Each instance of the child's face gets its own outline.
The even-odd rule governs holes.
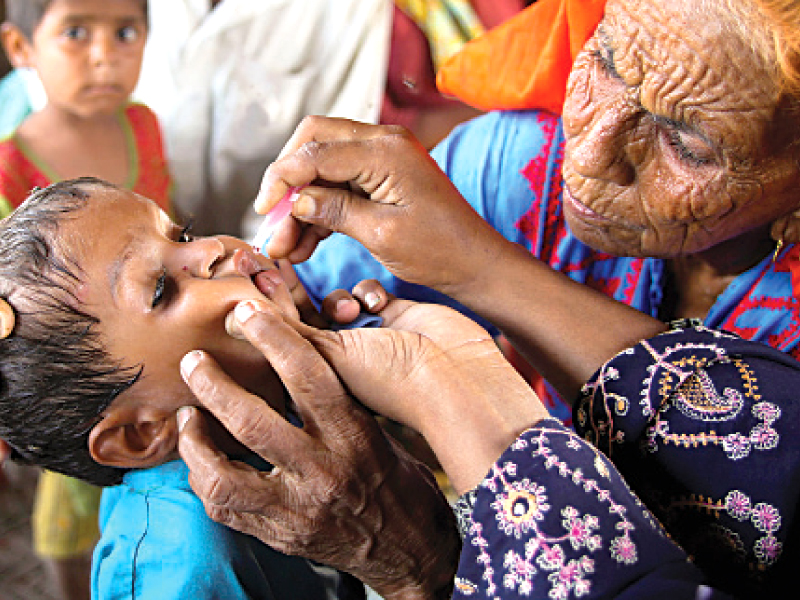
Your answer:
[[[100,319],[99,330],[110,355],[128,365],[144,365],[141,378],[115,402],[136,402],[168,414],[184,404],[197,404],[180,376],[178,363],[189,350],[202,349],[211,353],[226,371],[243,386],[278,406],[283,402],[282,386],[261,354],[247,342],[230,337],[225,330],[225,318],[239,301],[265,298],[264,290],[286,315],[298,316],[288,288],[274,277],[277,273],[271,260],[257,253],[243,241],[225,236],[192,239],[151,201],[132,192],[96,186],[91,188],[89,204],[60,226],[58,248],[79,266],[81,282],[74,293],[84,310]]]
[[[47,9],[41,21],[34,31],[29,61],[38,73],[47,94],[49,103],[83,117],[114,113],[129,97],[138,81],[147,31],[146,15],[140,0],[54,0]]]

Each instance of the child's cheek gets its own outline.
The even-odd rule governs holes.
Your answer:
[[[173,312],[175,336],[182,338],[189,338],[200,347],[204,347],[207,341],[217,339],[221,334],[225,335],[225,319],[228,313],[233,310],[239,299],[240,294],[226,293],[209,285],[195,285],[208,282],[198,281],[192,285],[193,289],[180,294],[175,305],[171,308]]]

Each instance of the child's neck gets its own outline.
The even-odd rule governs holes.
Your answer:
[[[51,172],[56,179],[65,179],[83,176],[95,176],[124,187],[128,182],[131,158],[127,137],[118,113],[85,117],[68,112],[48,104],[40,111],[30,116],[17,130],[17,137]]]

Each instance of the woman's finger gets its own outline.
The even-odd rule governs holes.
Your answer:
[[[181,362],[182,376],[200,403],[241,443],[272,464],[287,468],[293,463],[292,458],[307,450],[308,440],[304,432],[291,424],[281,415],[276,412],[262,399],[249,393],[232,380],[206,352],[194,351],[187,354]]]
[[[275,307],[265,302],[247,301],[239,304],[234,311],[238,326],[249,342],[261,352],[280,378],[293,401],[294,406],[305,427],[317,432],[321,430],[330,438],[335,438],[343,428],[350,428],[354,404],[331,367],[301,332],[313,331],[318,336],[330,335],[332,340],[337,339],[334,333],[317,330],[297,321],[288,323]],[[294,446],[279,447],[279,440],[269,442],[270,455],[281,461],[274,464],[286,465],[298,461],[309,452],[309,447],[302,452]],[[348,413],[345,419],[343,412]],[[220,418],[226,426],[227,422]]]
[[[178,450],[190,470],[189,481],[192,488],[208,509],[212,508],[220,515],[225,515],[230,518],[233,512],[249,512],[270,504],[278,495],[276,490],[281,484],[277,479],[272,486],[265,474],[245,464],[231,460],[216,448],[208,434],[204,418],[199,410],[194,407],[182,407],[178,415],[180,433]],[[276,479],[276,473],[270,476]]]
[[[395,126],[378,126],[341,118],[307,116],[302,120],[291,137],[280,152],[277,162],[306,146],[335,141],[363,141],[383,136],[389,132],[402,129]],[[254,204],[257,213],[264,214],[273,208],[290,188],[309,184],[319,177],[311,176],[314,171],[300,172],[293,172],[289,178],[280,177],[278,172],[267,170],[262,180],[260,191]],[[329,181],[348,181],[350,179],[333,179]]]

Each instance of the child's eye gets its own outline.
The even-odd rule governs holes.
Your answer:
[[[120,29],[117,33],[117,36],[120,41],[127,43],[131,43],[135,41],[139,38],[139,32],[136,27],[130,25]]]
[[[63,35],[70,40],[81,41],[88,39],[88,31],[84,26],[69,26],[64,30]]]
[[[177,240],[178,242],[185,243],[190,242],[194,240],[194,236],[190,233],[193,225],[193,221],[189,221],[183,228],[180,233]]]
[[[157,279],[154,293],[152,301],[151,308],[155,309],[162,301],[164,298],[166,287],[167,282],[167,278],[166,269],[164,269]]]

